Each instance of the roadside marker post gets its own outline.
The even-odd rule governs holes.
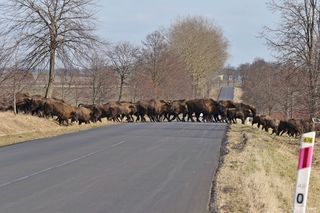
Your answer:
[[[307,199],[309,184],[312,162],[312,158],[315,139],[316,133],[314,132],[310,132],[302,135],[301,140],[301,145],[299,153],[298,170],[298,171],[295,194],[294,196],[294,200],[293,213],[306,213]]]

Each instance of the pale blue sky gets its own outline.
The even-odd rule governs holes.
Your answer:
[[[251,62],[258,57],[263,58],[269,61],[273,59],[271,53],[265,45],[263,40],[257,37],[262,30],[263,26],[274,26],[278,21],[278,16],[274,14],[267,8],[266,3],[270,0],[191,0],[160,0],[156,1],[146,0],[95,0],[98,7],[96,17],[98,21],[97,27],[99,36],[111,42],[128,41],[138,44],[150,33],[162,27],[167,28],[179,17],[184,17],[189,15],[204,16],[211,19],[214,19],[216,24],[221,27],[230,45],[229,49],[230,57],[227,63],[233,66],[236,66],[242,63]],[[1,4],[7,0],[0,0]]]
[[[266,4],[267,0],[230,0],[226,1],[220,0],[199,0],[195,1],[187,0],[160,0],[156,1],[144,0],[98,0],[99,9],[97,14],[98,22],[98,35],[110,41],[115,42],[125,40],[138,44],[145,39],[146,35],[162,27],[168,28],[178,17],[183,17],[189,15],[204,16],[215,20],[215,23],[222,28],[225,36],[228,40],[230,45],[229,49],[230,57],[227,63],[233,66],[236,66],[242,63],[251,62],[257,57],[263,58],[269,61],[273,59],[271,53],[265,45],[263,39],[257,38],[264,25],[273,26],[278,22],[278,17],[269,10]]]

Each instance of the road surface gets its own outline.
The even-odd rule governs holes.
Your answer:
[[[220,91],[219,95],[218,100],[233,100],[234,96],[234,88],[232,87],[222,87],[220,90]]]
[[[159,213],[203,213],[207,212],[208,201],[212,178],[218,163],[220,148],[226,129],[226,124],[200,123],[173,123],[145,123],[123,124],[72,134],[10,146],[0,149],[0,213],[7,213],[142,213],[146,212]]]

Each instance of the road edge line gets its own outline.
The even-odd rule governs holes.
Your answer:
[[[211,188],[209,193],[208,210],[209,213],[218,213],[218,209],[216,193],[217,187],[217,181],[216,183],[217,176],[224,162],[224,158],[228,151],[226,147],[227,143],[228,145],[227,134],[230,130],[230,125],[227,125],[224,137],[223,138],[221,143],[220,150],[219,162],[217,167],[214,173],[211,184]]]

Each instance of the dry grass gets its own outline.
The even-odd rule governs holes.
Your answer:
[[[0,147],[17,143],[25,141],[30,140],[49,137],[60,135],[68,133],[80,131],[103,126],[113,124],[112,122],[106,121],[86,125],[82,124],[83,125],[74,124],[70,126],[61,126],[55,121],[51,119],[40,118],[33,116],[20,114],[16,115],[10,112],[0,112]]]
[[[237,124],[232,126],[228,134],[227,154],[225,155],[224,162],[219,171],[217,176],[216,191],[217,204],[220,211],[221,212],[270,213],[278,213],[291,212],[297,170],[296,170],[298,158],[299,140],[286,137],[273,136],[254,127]],[[319,169],[320,163],[320,151],[318,146],[316,146],[314,157],[314,161],[310,184],[308,204],[309,208],[309,212],[320,212],[320,204],[318,200],[320,196],[320,173]]]

